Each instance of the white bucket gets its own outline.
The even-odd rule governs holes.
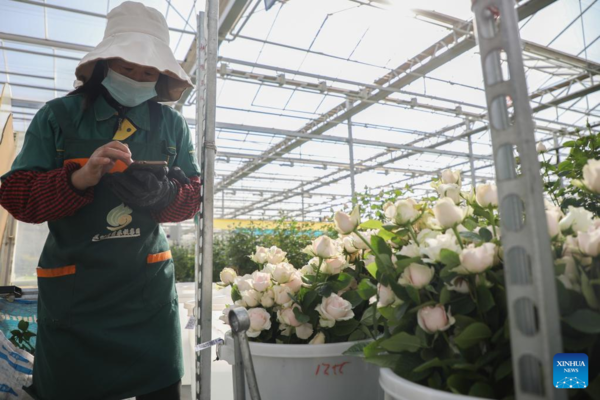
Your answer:
[[[383,400],[383,393],[377,382],[380,367],[367,363],[361,358],[341,355],[356,342],[315,345],[296,345],[249,343],[258,385],[262,400],[335,400],[339,399],[356,400]],[[225,343],[219,349],[219,357],[232,365],[235,363],[233,339],[229,332],[225,338]],[[246,390],[246,399],[250,398],[248,390]]]
[[[430,388],[407,380],[397,375],[390,369],[386,368],[382,368],[380,372],[379,383],[385,393],[385,400],[486,400],[481,398],[463,395],[459,395]]]
[[[188,330],[185,329],[190,317],[193,316],[193,305],[195,301],[195,285],[192,281],[191,283],[176,283],[176,287],[178,295],[179,316],[180,322],[183,351],[184,375],[182,378],[182,385],[191,385],[192,377],[194,375],[193,366],[195,355],[192,347],[190,352],[190,344],[194,339],[194,329]],[[186,309],[186,303],[189,303],[190,301],[192,305],[192,311],[189,310],[189,305]]]

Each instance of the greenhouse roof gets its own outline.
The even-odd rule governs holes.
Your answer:
[[[428,181],[449,166],[463,171],[463,182],[470,184],[473,173],[478,183],[494,178],[480,58],[473,34],[472,17],[469,0],[282,0],[266,11],[264,0],[221,0],[221,15],[217,99],[217,154],[215,190],[215,217],[273,219],[283,212],[298,219],[317,220],[350,202],[351,196],[348,121],[351,120],[356,191],[402,188],[409,184],[418,194],[430,189]],[[600,5],[597,0],[525,0],[518,2],[524,57],[537,138],[552,150],[590,124],[597,132],[600,119],[600,86],[596,75],[600,72]],[[113,0],[78,1],[74,0],[0,0],[0,83],[11,83],[16,130],[24,133],[36,110],[49,100],[71,91],[75,67],[84,54],[101,40],[108,11],[122,2]],[[204,7],[204,2],[189,0],[143,0],[165,14],[171,30],[171,48],[187,70],[194,75],[196,16]],[[191,127],[195,129],[195,92],[187,94],[176,107],[181,109]]]

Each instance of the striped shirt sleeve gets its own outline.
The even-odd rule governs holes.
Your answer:
[[[198,212],[200,208],[201,190],[201,185],[200,178],[196,176],[194,177],[190,177],[190,184],[182,184],[178,181],[174,179],[171,180],[178,186],[178,194],[171,204],[164,209],[158,212],[152,213],[153,218],[159,223],[176,222],[181,222],[193,218]]]
[[[93,187],[83,191],[79,191],[73,187],[70,181],[72,173],[81,167],[76,164],[70,163],[63,167],[46,172],[34,171],[16,171],[4,178],[0,187],[0,205],[4,208],[16,219],[23,222],[38,224],[49,221],[58,220],[75,214],[79,209],[93,201],[94,195]]]

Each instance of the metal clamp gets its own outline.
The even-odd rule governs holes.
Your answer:
[[[235,383],[234,388],[234,394],[235,400],[245,400],[245,378],[248,378],[248,384],[251,400],[259,400],[261,399],[258,387],[246,332],[250,327],[250,319],[247,310],[243,308],[237,308],[229,311],[228,318],[232,331],[234,342],[235,357],[234,378]]]

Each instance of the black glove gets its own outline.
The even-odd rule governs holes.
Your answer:
[[[165,208],[174,200],[177,195],[178,191],[176,184],[171,181],[168,176],[170,173],[167,167],[159,168],[155,166],[133,164],[122,173],[105,174],[103,180],[106,184],[123,203],[133,209],[139,209],[149,211],[159,211]],[[185,174],[181,173],[186,179]]]
[[[184,184],[190,184],[190,181],[182,170],[178,167],[174,167],[170,169],[167,175],[169,178],[177,180],[179,183]]]

